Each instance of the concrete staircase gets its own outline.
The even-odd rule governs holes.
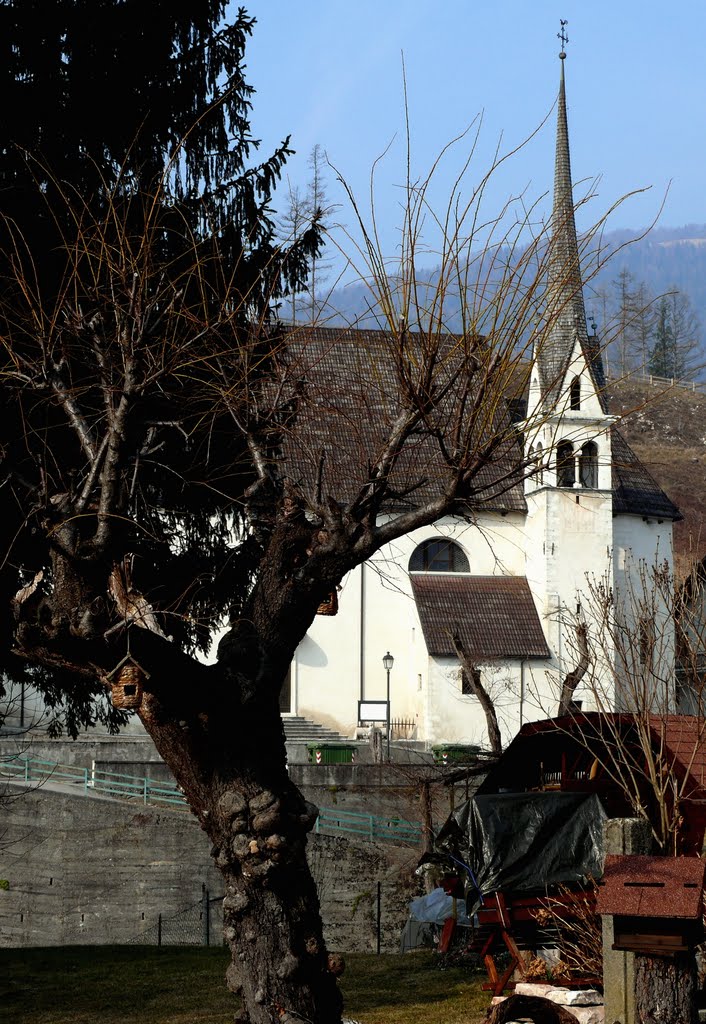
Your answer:
[[[346,744],[351,742],[349,738],[343,736],[334,730],[328,729],[319,724],[299,716],[284,716],[282,718],[287,744],[332,743]]]

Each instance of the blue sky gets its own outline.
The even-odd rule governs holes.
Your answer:
[[[566,70],[574,180],[600,178],[597,199],[579,216],[584,228],[624,193],[651,185],[651,191],[624,204],[610,222],[613,227],[639,228],[653,220],[670,185],[660,223],[666,226],[705,222],[706,108],[706,1],[686,0],[676,3],[629,0],[437,0],[435,6],[415,0],[297,0],[251,0],[246,9],[259,20],[248,53],[248,80],[256,87],[252,128],[267,149],[288,132],[298,153],[287,169],[292,183],[306,183],[306,158],[314,144],[319,143],[359,197],[367,195],[371,164],[393,140],[379,174],[377,201],[385,245],[393,245],[399,218],[399,183],[404,180],[405,158],[401,54],[405,59],[415,174],[424,174],[443,145],[483,112],[482,138],[476,162],[476,178],[502,134],[504,148],[516,146],[550,114],[549,121],[501,173],[489,193],[489,208],[525,187],[533,198],[550,188],[553,169],[554,103],[558,84],[559,18],[569,20]],[[448,191],[453,160],[434,194],[440,204]],[[338,200],[331,173],[330,196]],[[459,147],[457,161],[469,145]]]

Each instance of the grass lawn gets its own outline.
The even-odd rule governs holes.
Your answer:
[[[197,1024],[232,1024],[233,1003],[222,979],[228,959],[223,948],[133,947],[68,947],[35,949],[0,949],[0,1021],[4,1024]],[[403,956],[352,954],[346,956],[347,968],[342,980],[347,1014],[367,1024],[400,1024],[422,1020],[426,1024],[475,1024],[482,1019],[490,997],[480,989],[482,977],[458,966],[440,970],[438,957],[431,953],[414,953]]]

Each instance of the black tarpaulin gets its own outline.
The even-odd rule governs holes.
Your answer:
[[[500,890],[518,892],[543,890],[552,885],[580,882],[588,876],[599,878],[602,872],[603,857],[602,836],[605,813],[597,795],[554,792],[479,795],[460,807],[447,821],[438,836],[437,847],[470,868],[468,895],[469,912],[473,912],[480,903],[477,893],[487,894]]]

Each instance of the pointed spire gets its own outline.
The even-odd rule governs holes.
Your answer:
[[[538,360],[543,395],[546,405],[553,406],[559,394],[576,341],[580,342],[600,394],[605,384],[600,352],[595,342],[588,336],[574,211],[564,69],[566,54],[562,46],[568,41],[564,31],[565,21],[559,37],[562,43],[560,84],[557,107],[557,121],[554,192],[548,262],[546,306],[549,325],[539,353]]]

